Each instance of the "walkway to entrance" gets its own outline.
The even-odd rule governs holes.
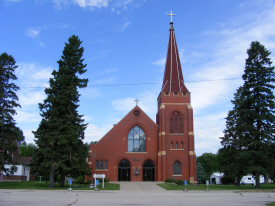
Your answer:
[[[156,185],[162,182],[125,182],[121,181],[119,182],[113,182],[115,183],[120,184],[120,190],[123,191],[166,191],[166,190]]]

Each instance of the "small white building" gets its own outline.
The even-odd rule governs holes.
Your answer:
[[[215,172],[217,173],[213,173],[210,178],[210,184],[222,184],[222,179],[224,175],[224,173]]]

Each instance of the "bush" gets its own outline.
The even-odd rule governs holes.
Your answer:
[[[89,185],[93,182],[90,180],[88,180],[84,182],[84,185]]]
[[[164,182],[169,183],[175,183],[175,179],[171,178],[166,179]]]
[[[84,176],[80,176],[76,179],[76,183],[79,184],[84,184],[85,179]]]
[[[104,180],[104,182],[109,182],[111,180],[109,178],[105,177]],[[102,183],[102,178],[101,179],[100,177],[99,182]]]
[[[206,180],[210,180],[206,177],[208,176],[204,176],[200,178],[202,179],[199,181],[203,184],[206,184]]]
[[[184,183],[184,181],[180,179],[179,179],[175,181],[175,184],[179,185],[183,185]]]

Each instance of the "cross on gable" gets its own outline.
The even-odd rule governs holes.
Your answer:
[[[175,14],[172,14],[172,11],[169,12],[171,13],[166,15],[171,16],[171,23],[172,21],[172,16],[175,16]]]
[[[133,101],[136,101],[136,106],[138,106],[138,102],[141,101],[136,98],[137,99]]]

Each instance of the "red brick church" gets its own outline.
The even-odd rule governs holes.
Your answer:
[[[112,181],[163,181],[169,178],[187,180],[191,183],[196,183],[196,156],[194,148],[193,115],[193,110],[191,104],[191,94],[185,86],[174,31],[172,21],[170,24],[168,49],[162,87],[158,97],[158,110],[156,116],[156,122],[152,121],[140,107],[136,106],[95,145],[90,145],[88,164],[92,169],[92,174],[104,174]],[[93,177],[86,177],[87,180]]]

